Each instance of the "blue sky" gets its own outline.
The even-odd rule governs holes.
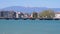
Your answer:
[[[3,8],[13,6],[19,6],[32,7],[42,7],[55,8],[60,8],[60,0],[0,0],[0,9]]]

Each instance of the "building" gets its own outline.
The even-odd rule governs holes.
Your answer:
[[[60,20],[60,12],[56,12],[55,15],[54,19],[55,18],[59,18]]]
[[[28,13],[24,13],[24,18],[29,18],[30,15]]]
[[[20,12],[16,12],[16,18],[19,18],[18,14],[20,14]]]
[[[0,18],[16,18],[16,12],[12,11],[0,11]]]
[[[23,18],[24,16],[25,15],[21,12],[16,12],[16,18]]]

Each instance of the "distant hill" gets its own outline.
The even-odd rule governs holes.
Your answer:
[[[11,11],[9,10],[17,11],[30,13],[36,11],[34,12],[44,11],[42,10],[47,10],[49,8],[43,7],[28,7],[16,6],[10,6],[12,7],[7,7],[0,10],[3,10],[8,11],[6,10]],[[55,11],[60,11],[60,8],[50,8]]]
[[[48,9],[49,8],[43,7],[28,7],[16,6],[10,6],[12,7],[7,7],[0,10],[6,10],[4,11],[8,10],[8,11],[12,10],[16,11],[27,12],[31,12],[36,11],[36,12]]]
[[[53,10],[57,12],[57,11],[60,12],[60,8],[50,8]]]

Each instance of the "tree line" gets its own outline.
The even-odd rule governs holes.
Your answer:
[[[31,13],[33,14],[33,18],[51,18],[55,17],[55,12],[54,11],[49,9],[50,10],[42,10],[44,11],[38,13],[36,12]]]

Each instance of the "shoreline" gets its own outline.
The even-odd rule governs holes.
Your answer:
[[[32,20],[60,20],[59,18],[0,18],[0,19],[11,20],[29,20],[27,19]]]

